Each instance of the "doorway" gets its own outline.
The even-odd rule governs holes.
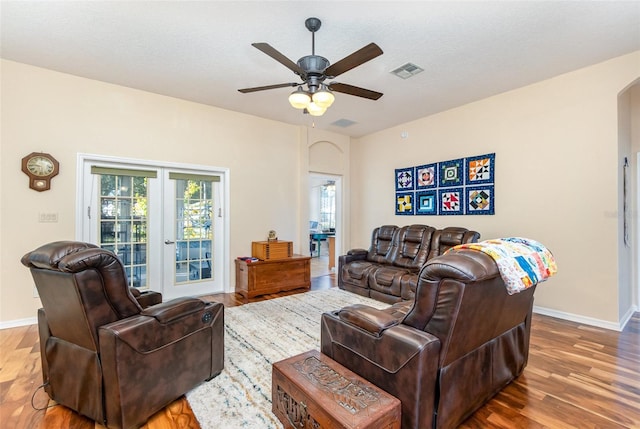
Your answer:
[[[311,258],[311,277],[315,278],[334,274],[337,269],[337,254],[336,249],[340,249],[342,218],[342,180],[341,176],[317,173],[310,173],[309,178],[309,251]]]
[[[79,240],[96,244],[115,253],[123,264],[130,286],[143,290],[154,290],[162,293],[165,300],[183,296],[195,296],[223,292],[228,280],[228,243],[226,239],[228,227],[222,208],[226,200],[225,184],[227,175],[224,170],[180,165],[172,165],[120,159],[109,159],[91,156],[80,156],[79,163],[78,236]]]

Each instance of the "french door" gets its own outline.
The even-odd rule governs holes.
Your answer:
[[[84,158],[81,162],[82,176],[81,192],[82,208],[77,211],[82,218],[80,235],[82,240],[94,243],[115,253],[124,265],[130,286],[162,292],[165,300],[181,296],[194,296],[222,292],[229,276],[224,269],[228,256],[222,207],[225,172],[196,169],[177,166],[139,164],[123,161],[117,162]]]

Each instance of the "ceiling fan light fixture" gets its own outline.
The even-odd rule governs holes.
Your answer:
[[[313,93],[312,99],[316,106],[324,108],[328,108],[334,103],[335,97],[331,91],[324,85],[322,85],[321,89]]]
[[[318,106],[315,102],[311,102],[306,108],[308,112],[311,116],[321,116],[326,112],[326,108]]]
[[[297,109],[306,109],[311,102],[311,98],[307,92],[303,90],[300,85],[297,90],[291,93],[288,99],[291,106]]]

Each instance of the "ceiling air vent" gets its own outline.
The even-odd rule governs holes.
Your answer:
[[[353,121],[348,119],[340,119],[330,124],[332,125],[345,128],[350,126],[356,123],[356,122]]]
[[[403,79],[406,79],[415,75],[425,70],[412,63],[407,63],[392,71],[391,73]]]

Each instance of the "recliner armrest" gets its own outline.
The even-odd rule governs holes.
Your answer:
[[[347,255],[357,256],[362,255],[367,256],[365,255],[369,252],[365,249],[355,248],[357,249],[352,249],[347,252]]]
[[[146,308],[140,313],[143,315],[153,317],[161,323],[168,323],[174,320],[192,313],[201,311],[205,306],[205,302],[196,298],[185,297],[183,298],[177,298],[168,302],[155,305]]]
[[[363,329],[379,337],[386,329],[399,324],[401,320],[382,310],[362,304],[355,304],[341,309],[338,313],[338,317],[343,321]]]

